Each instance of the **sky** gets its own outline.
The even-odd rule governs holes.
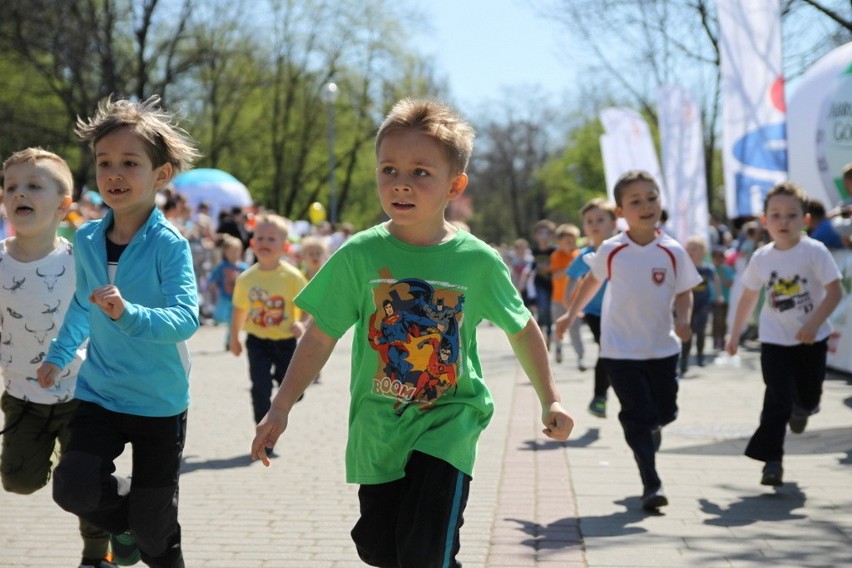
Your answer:
[[[430,18],[433,31],[419,38],[418,51],[434,57],[436,70],[447,77],[453,99],[464,112],[471,112],[488,101],[503,99],[503,90],[508,87],[544,89],[545,94],[559,97],[568,90],[572,81],[571,68],[565,56],[567,45],[566,34],[559,23],[550,22],[537,14],[531,0],[432,0],[417,6]]]

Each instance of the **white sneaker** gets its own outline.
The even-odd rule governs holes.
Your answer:
[[[577,367],[579,371],[585,371],[587,368],[583,358],[579,357],[577,361]]]

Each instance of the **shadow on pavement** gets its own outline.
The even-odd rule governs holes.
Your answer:
[[[791,455],[807,455],[852,452],[850,445],[852,438],[852,427],[839,427],[819,430],[812,430],[800,435],[788,434],[785,440],[785,453]],[[747,443],[747,437],[733,440],[727,440],[672,449],[664,449],[661,453],[672,454],[705,455],[736,455],[741,454]],[[840,463],[849,463],[845,460]]]
[[[522,541],[520,543],[535,550],[559,550],[583,546],[576,533],[577,519],[573,517],[567,517],[545,525],[520,519],[508,518],[504,520],[519,524],[522,531],[531,537]]]
[[[724,508],[707,499],[699,499],[699,504],[702,512],[713,517],[704,521],[704,524],[722,527],[741,527],[760,522],[786,521],[807,518],[802,514],[793,514],[793,510],[803,507],[806,500],[805,494],[801,491],[796,483],[788,483],[771,493],[743,497]]]
[[[564,442],[552,440],[526,440],[520,450],[525,451],[544,451],[563,448],[583,448],[588,446],[600,439],[600,430],[597,428],[589,428],[580,438],[571,438]]]
[[[612,503],[625,507],[625,510],[608,515],[596,516],[580,516],[579,521],[580,532],[583,538],[600,537],[616,537],[646,533],[646,529],[640,526],[631,526],[632,524],[641,522],[650,516],[658,516],[662,514],[658,512],[649,512],[642,509],[641,498],[637,496],[624,498]]]
[[[185,457],[182,464],[181,469],[182,474],[190,473],[197,470],[220,470],[244,467],[249,467],[252,463],[251,456],[247,454],[245,455],[221,459],[212,459],[204,461],[191,461],[194,456]]]

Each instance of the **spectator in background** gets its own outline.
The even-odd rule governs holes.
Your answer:
[[[810,237],[825,244],[827,248],[832,249],[844,248],[844,244],[840,235],[835,228],[831,220],[827,217],[826,210],[822,202],[816,199],[810,198],[807,203],[807,213],[810,218],[806,217],[807,223],[807,232]]]
[[[724,246],[717,246],[712,249],[711,258],[719,285],[719,293],[712,307],[712,333],[714,349],[720,351],[724,349],[727,331],[727,322],[730,298],[730,292],[734,282],[735,273],[733,268],[726,263]]]
[[[545,338],[548,350],[551,348],[551,339],[552,323],[551,314],[552,282],[552,273],[550,265],[551,256],[556,249],[554,242],[555,224],[546,218],[537,222],[534,226],[534,243],[531,248],[533,259],[533,281],[535,289],[535,313],[538,324]]]

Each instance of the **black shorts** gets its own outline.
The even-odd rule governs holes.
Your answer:
[[[351,533],[360,557],[368,565],[388,568],[460,568],[462,564],[455,559],[460,547],[459,533],[467,500],[471,478],[448,463],[432,456],[416,451],[411,454],[405,469],[405,477],[386,483],[360,486],[359,495],[361,516]]]

